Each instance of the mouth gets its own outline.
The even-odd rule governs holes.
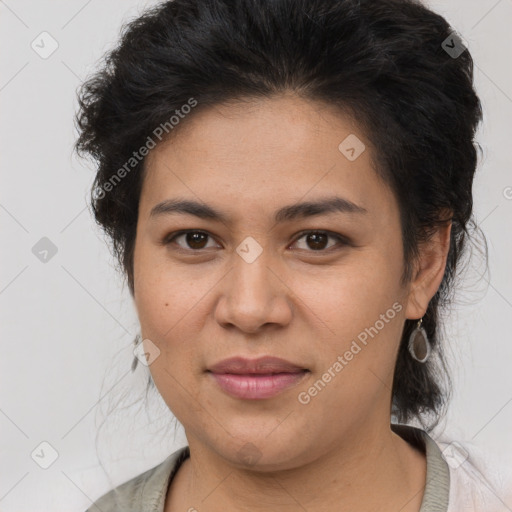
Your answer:
[[[222,391],[235,398],[257,400],[271,398],[296,385],[303,380],[310,370],[280,358],[266,356],[253,360],[237,357],[224,360],[208,368],[207,372]]]

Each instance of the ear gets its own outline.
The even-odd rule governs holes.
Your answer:
[[[442,281],[444,274],[448,252],[450,247],[450,236],[452,223],[450,219],[444,224],[438,227],[429,240],[420,244],[419,251],[419,257],[416,263],[410,283],[405,314],[406,319],[419,319],[423,317],[428,307],[430,301],[437,291]]]

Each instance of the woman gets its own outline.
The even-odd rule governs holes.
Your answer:
[[[474,134],[482,113],[472,82],[472,59],[466,47],[443,18],[413,0],[238,0],[178,0],[159,4],[128,25],[117,48],[109,54],[105,66],[81,89],[77,150],[94,156],[99,164],[91,198],[96,219],[109,235],[127,279],[140,322],[142,344],[136,340],[136,359],[149,367],[150,380],[185,430],[188,445],[168,456],[162,463],[109,492],[94,504],[102,511],[323,511],[328,510],[425,512],[429,511],[506,510],[505,488],[485,481],[459,444],[443,446],[427,434],[441,416],[448,392],[437,317],[447,303],[472,220],[472,185],[477,159]]]

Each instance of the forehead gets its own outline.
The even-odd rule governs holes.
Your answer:
[[[295,96],[283,96],[275,98],[229,103],[201,110],[189,117],[169,139],[159,144],[151,151],[146,160],[146,171],[141,198],[141,210],[148,214],[150,208],[157,203],[173,197],[187,197],[219,205],[248,207],[276,206],[301,199],[308,200],[335,194],[344,197],[370,211],[380,210],[381,215],[394,199],[386,184],[380,179],[373,168],[372,147],[356,121],[321,103],[304,100]]]

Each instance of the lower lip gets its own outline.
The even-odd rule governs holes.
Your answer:
[[[308,372],[304,371],[296,373],[286,373],[253,375],[223,374],[218,374],[209,372],[223,391],[236,398],[251,399],[263,399],[270,398],[295,385],[301,381]]]

